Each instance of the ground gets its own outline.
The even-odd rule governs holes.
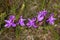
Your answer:
[[[0,0],[0,40],[60,40],[60,0]],[[11,15],[15,15],[16,17],[15,23],[16,21],[17,23],[17,21],[19,17],[19,16],[23,15],[24,18],[31,18],[36,16],[39,11],[44,10],[42,9],[46,9],[50,15],[50,13],[54,13],[54,17],[58,19],[55,21],[55,25],[53,25],[53,26],[48,24],[48,25],[45,23],[41,23],[44,25],[37,27],[39,28],[30,28],[18,26],[15,28],[11,28],[13,27],[9,28],[5,28],[4,26],[5,24],[4,20],[8,19],[8,16]],[[45,16],[48,17],[48,16],[49,15]]]

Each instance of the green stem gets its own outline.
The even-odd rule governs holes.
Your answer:
[[[46,0],[43,0],[42,5],[42,9],[44,9],[45,1]]]
[[[20,16],[20,15],[23,11],[25,7],[25,3],[23,3],[21,9],[19,11],[18,16],[17,14],[16,18],[17,20]],[[18,18],[17,19],[17,17],[18,17]]]

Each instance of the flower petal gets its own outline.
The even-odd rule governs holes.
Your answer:
[[[10,21],[9,20],[5,20],[6,23],[10,23]]]
[[[15,16],[14,15],[10,15],[9,18],[9,20],[14,20],[15,18]]]
[[[16,27],[16,23],[15,25],[13,22],[12,27]]]
[[[42,21],[44,19],[43,15],[42,17],[40,17],[39,16],[38,21]]]
[[[4,27],[8,28],[12,25],[7,24],[6,23]]]

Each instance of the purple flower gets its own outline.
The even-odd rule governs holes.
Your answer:
[[[47,11],[45,10],[41,11],[38,13],[37,19],[38,21],[42,21],[44,18],[45,15],[46,17]]]
[[[47,21],[48,22],[50,23],[48,24],[54,25],[54,20],[55,22],[56,18],[54,18],[54,14],[50,14],[50,16]]]
[[[6,21],[5,27],[8,28],[12,26],[12,27],[16,27],[16,23],[15,25],[14,20],[15,18],[12,17],[15,15],[11,16],[10,15],[9,20],[5,20],[5,23]]]
[[[21,26],[25,26],[25,25],[24,21],[27,19],[23,19],[22,16],[20,16],[19,23]]]
[[[26,24],[29,28],[32,27],[36,28],[37,27],[35,23],[36,19],[36,18],[29,19],[28,17],[28,21],[30,21]]]

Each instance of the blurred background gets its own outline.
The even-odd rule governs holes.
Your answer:
[[[60,40],[60,0],[0,0],[0,40]],[[35,29],[36,28],[29,28],[18,26],[15,28],[6,28],[4,27],[5,23],[4,20],[8,19],[9,15],[15,15],[16,16],[16,20],[15,21],[16,23],[21,15],[25,18],[31,18],[36,16],[38,14],[36,13],[42,10],[45,9],[48,11],[48,15],[46,16],[47,18],[50,13],[54,13],[54,17],[58,19],[55,21],[55,25],[51,26],[53,25],[47,25],[46,23],[42,23],[43,25],[44,26],[39,26],[39,27]]]

